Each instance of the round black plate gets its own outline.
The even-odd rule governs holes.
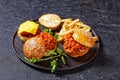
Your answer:
[[[66,62],[66,65],[63,65],[61,61],[58,62],[57,70],[56,71],[70,70],[73,69],[80,67],[79,68],[83,66],[85,66],[85,64],[86,64],[92,60],[96,55],[99,48],[99,42],[98,40],[95,44],[95,46],[89,50],[89,52],[85,55],[81,57],[77,58],[72,58],[68,56],[65,58]],[[17,34],[17,31],[16,31],[13,38],[13,47],[16,53],[17,57],[18,57],[24,62],[31,66],[45,70],[50,70],[51,69],[49,61],[44,62],[34,63],[34,64],[27,61],[24,57],[25,57],[23,53],[23,48],[24,42],[20,40],[20,39]],[[96,36],[96,34],[92,29],[93,36]]]

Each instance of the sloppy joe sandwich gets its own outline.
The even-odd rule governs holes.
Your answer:
[[[39,24],[29,20],[28,20],[24,22],[23,22],[18,29],[18,33],[17,33],[21,40],[25,41],[31,38],[32,37],[36,36],[36,35],[40,34],[41,31],[39,27]]]

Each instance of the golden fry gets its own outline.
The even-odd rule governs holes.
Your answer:
[[[60,36],[64,36],[70,33],[74,32],[74,29],[70,29],[72,30],[69,30],[61,34],[60,35]]]
[[[76,23],[79,22],[79,19],[75,19],[77,20],[71,21],[73,22],[68,25],[67,26],[67,27],[71,27],[72,26]]]
[[[68,18],[66,19],[62,19],[62,22],[68,22],[72,21],[72,18]]]
[[[60,36],[57,40],[57,42],[60,42],[65,38]]]

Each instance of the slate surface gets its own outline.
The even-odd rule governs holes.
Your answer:
[[[0,0],[0,80],[120,80],[120,0]],[[19,24],[28,19],[32,19],[36,18],[45,13],[55,13],[61,16],[68,17],[78,18],[82,20],[85,23],[91,26],[99,36],[101,40],[101,47],[99,53],[95,59],[85,67],[85,69],[74,71],[74,73],[64,74],[65,73],[57,74],[52,74],[44,72],[43,71],[34,69],[26,65],[19,60],[16,56],[14,51],[12,47],[12,38],[14,33],[17,29],[19,25]]]

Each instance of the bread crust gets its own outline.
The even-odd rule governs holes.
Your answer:
[[[39,59],[44,56],[46,50],[44,40],[41,38],[34,37],[26,41],[23,47],[23,51],[25,56],[30,59],[32,58]]]
[[[60,22],[61,24],[61,19],[58,15],[54,14],[46,14],[42,15],[39,19],[39,23],[45,27],[50,29],[54,30],[58,28],[59,28]]]

